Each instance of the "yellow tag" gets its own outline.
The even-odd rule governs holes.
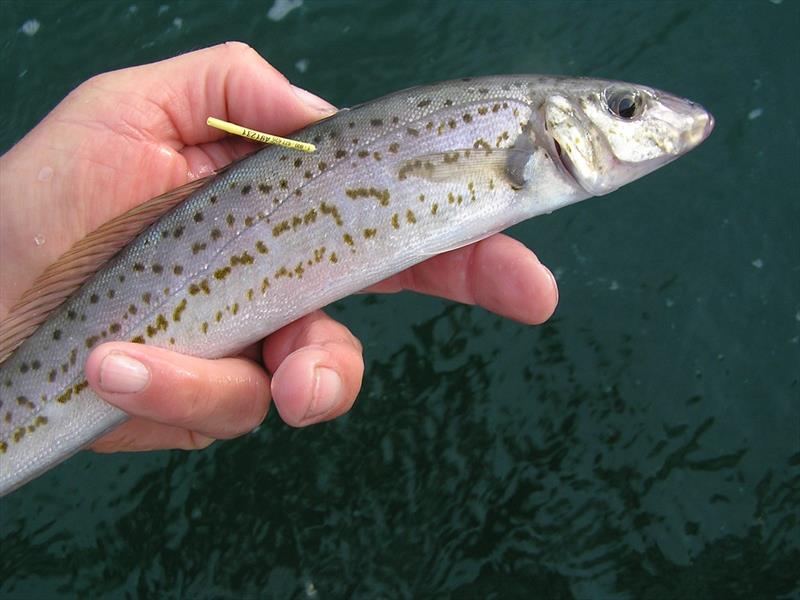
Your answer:
[[[296,150],[307,152],[315,152],[317,147],[313,144],[285,138],[253,130],[225,121],[209,116],[206,123],[210,126],[232,134],[263,143],[268,143],[277,145]]]

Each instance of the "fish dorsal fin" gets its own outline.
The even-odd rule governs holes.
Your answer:
[[[515,188],[523,187],[530,175],[524,171],[535,149],[529,144],[521,144],[508,148],[492,148],[487,145],[469,149],[457,149],[450,151],[425,154],[403,161],[397,166],[396,175],[400,181],[410,177],[417,177],[434,182],[445,182],[450,180],[463,178],[465,174],[487,172],[506,179]]]
[[[215,174],[188,183],[139,205],[109,221],[76,243],[38,277],[0,323],[0,364],[4,361],[57,307],[120,250],[151,224],[190,195],[208,183]]]

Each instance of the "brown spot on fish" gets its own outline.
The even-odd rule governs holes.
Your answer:
[[[312,172],[308,170],[306,170],[304,174],[304,177],[307,179],[311,179],[313,176]]]
[[[261,183],[257,186],[259,191],[263,194],[267,194],[271,192],[272,188],[272,186],[265,183]]]
[[[345,157],[347,154],[348,153],[344,150],[340,149],[335,152],[335,157],[340,159],[341,158]]]
[[[231,271],[232,270],[230,266],[226,266],[216,270],[213,275],[215,279],[220,280],[224,280]]]
[[[109,327],[109,332],[114,334],[119,332],[121,330],[121,326],[120,324],[115,322],[116,323],[112,323]]]
[[[266,254],[268,251],[268,249],[266,245],[263,241],[259,240],[258,240],[255,245],[256,248],[258,252],[262,254]]]
[[[52,370],[48,373],[48,381],[50,382],[54,382],[56,378],[58,372],[54,369],[50,369]]]
[[[453,101],[449,98],[444,101],[443,106],[448,107],[453,105]]]
[[[375,151],[374,153],[373,151],[373,157],[376,161],[380,161],[382,158],[382,154],[381,156],[380,152]]]
[[[369,151],[365,150],[360,150],[357,154],[359,158],[364,158],[368,156],[369,156]]]
[[[343,222],[336,206],[334,205],[329,205],[325,202],[321,202],[320,206],[320,210],[323,215],[330,215],[338,226],[342,226]]]
[[[389,145],[388,149],[390,153],[397,153],[399,149],[399,144],[395,142]]]
[[[216,195],[212,195],[209,199],[210,204],[214,205],[217,201],[217,197]]]
[[[431,103],[431,100],[429,99],[424,99],[417,103],[417,107],[422,108],[426,107],[427,106]]]
[[[134,304],[130,304],[128,308],[128,313],[132,314],[130,315],[135,315],[137,312],[137,308]]]
[[[68,310],[67,313],[67,318],[70,320],[75,320],[77,316],[77,313],[73,310]]]
[[[254,290],[251,288],[247,290],[246,295],[247,299],[251,301],[253,300],[254,296]]]
[[[332,252],[329,257],[330,262],[334,264],[338,262],[338,258],[336,253],[334,252]]]
[[[173,321],[179,322],[181,318],[181,315],[185,309],[187,304],[185,297],[175,308],[173,312]]]
[[[99,301],[99,296],[96,294],[92,294],[89,299],[90,303],[95,304]]]
[[[246,227],[250,227],[252,226],[254,222],[254,218],[251,216],[247,216],[244,221],[244,223]]]
[[[192,246],[192,253],[195,255],[206,249],[207,246],[205,242],[195,242]]]
[[[273,233],[272,231],[274,237],[279,237],[283,233],[291,229],[290,225],[288,221],[283,221],[277,225],[273,227]]]
[[[352,237],[349,233],[345,233],[344,235],[343,233],[343,239],[346,244],[350,246],[354,246],[354,241]]]
[[[208,322],[206,322],[204,321],[201,325],[200,329],[203,334],[206,334],[208,330],[209,326]]]
[[[456,121],[454,119],[450,119],[448,122],[448,126],[452,129],[455,129],[457,125]]]
[[[375,127],[379,127],[383,125],[383,121],[380,119],[371,119],[370,124],[371,126]]]
[[[269,287],[270,283],[268,277],[266,277],[262,280],[261,285],[261,293],[264,294]]]
[[[134,343],[144,344],[146,342],[145,341],[143,337],[144,336],[138,335],[131,339],[131,342]]]
[[[438,204],[436,203],[434,203],[431,208],[431,213],[432,215],[436,215],[438,211]]]
[[[373,197],[378,201],[381,206],[388,206],[390,198],[390,193],[388,189],[379,190],[373,187],[368,188],[356,188],[346,189],[345,192],[348,197],[352,199]]]
[[[141,297],[143,302],[146,304],[150,304],[151,298],[151,294],[148,292],[144,292]]]
[[[235,218],[230,212],[226,217],[226,222],[229,227],[233,227],[235,223]]]
[[[151,266],[151,268],[154,274],[161,274],[163,271],[163,266],[157,263],[156,263]]]
[[[251,264],[254,262],[254,258],[246,250],[239,255],[233,255],[230,260],[231,266],[235,266],[239,264]]]
[[[486,107],[479,107],[477,110],[478,114],[482,116],[486,115],[488,112],[488,108]]]
[[[411,209],[408,209],[406,214],[406,218],[407,222],[411,224],[415,224],[417,220],[416,221],[416,217],[414,213]]]
[[[424,202],[425,200],[425,196],[424,194],[420,194],[418,198],[419,202]]]
[[[202,212],[198,211],[193,215],[193,219],[195,223],[199,223],[203,221],[204,220],[204,216]],[[242,193],[248,193],[243,190],[247,189],[249,193],[250,186],[244,186],[246,187],[242,188]]]
[[[87,348],[91,348],[100,340],[99,336],[95,335],[91,336],[90,336],[85,340],[85,344]]]
[[[375,237],[377,230],[373,228],[365,228],[363,232],[364,237],[365,239],[369,239]]]
[[[183,272],[183,267],[180,265],[177,265],[177,264],[173,266],[173,273],[178,276],[180,276]]]
[[[463,113],[462,120],[466,123],[471,123],[472,121],[472,115],[469,113],[465,113],[464,115]]]
[[[412,136],[413,137],[418,137],[419,135],[419,130],[416,129],[409,126],[406,130],[408,134]]]
[[[176,239],[180,238],[184,232],[186,227],[182,226],[178,226],[174,229],[173,233],[173,237]]]
[[[299,264],[295,267],[294,272],[296,274],[298,278],[302,278],[303,272],[304,274],[304,269],[302,263],[297,263]]]
[[[327,163],[323,161],[320,161],[318,164],[319,171],[321,172],[327,169]]]
[[[399,221],[399,217],[398,213],[394,213],[391,218],[391,224],[394,229],[399,229],[400,226]]]
[[[63,332],[59,329],[55,329],[57,330],[54,330],[52,336],[53,340],[57,341],[61,339],[62,333]]]

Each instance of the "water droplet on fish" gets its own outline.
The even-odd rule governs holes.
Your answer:
[[[45,244],[46,240],[44,235],[43,234],[39,234],[34,237],[34,242],[36,246],[41,246]]]
[[[41,168],[37,176],[38,181],[43,181],[41,182],[47,181],[51,178],[54,172],[52,168],[47,166]]]

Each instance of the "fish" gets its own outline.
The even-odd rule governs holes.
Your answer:
[[[101,400],[88,386],[82,366],[95,345],[114,340],[152,345],[208,359],[231,355],[304,315],[365,288],[430,257],[478,241],[519,222],[595,196],[604,195],[667,164],[702,143],[714,127],[714,118],[700,104],[647,86],[603,79],[532,75],[467,78],[408,89],[339,112],[295,133],[292,138],[317,145],[315,154],[269,145],[202,181],[150,201],[100,228],[64,255],[0,325],[0,407],[0,496],[8,493],[50,469],[126,420],[126,414]]]

